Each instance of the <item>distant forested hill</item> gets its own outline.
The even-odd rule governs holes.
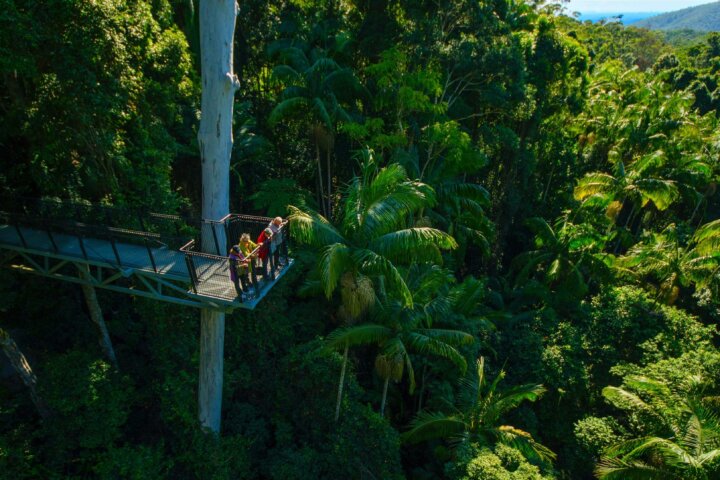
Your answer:
[[[667,13],[644,19],[633,24],[633,26],[659,30],[679,30],[688,29],[700,31],[720,31],[720,1]]]

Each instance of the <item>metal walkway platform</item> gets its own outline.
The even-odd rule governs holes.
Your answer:
[[[252,287],[239,298],[229,275],[229,264],[225,251],[225,238],[237,241],[241,233],[249,233],[254,240],[269,223],[271,218],[231,214],[223,219],[194,221],[184,217],[154,214],[134,215],[109,207],[92,206],[26,199],[11,206],[0,204],[0,265],[50,278],[77,283],[83,283],[110,290],[198,308],[213,308],[228,311],[238,308],[253,309],[295,262],[287,256],[288,235],[285,227],[281,227],[276,245],[280,258],[276,265],[274,255],[269,254],[268,271],[263,272],[259,259],[253,258],[250,279]],[[194,246],[204,241],[216,254],[196,252]],[[111,219],[104,224],[85,223],[99,219]]]

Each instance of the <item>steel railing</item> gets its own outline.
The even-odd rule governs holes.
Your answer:
[[[217,232],[222,231],[226,240],[237,239],[237,244],[241,235],[245,233],[250,235],[251,240],[255,241],[272,220],[272,218],[246,215],[231,214],[219,220],[204,220],[200,235],[205,234],[205,249],[201,248],[201,241],[192,240],[180,249],[186,254],[186,262],[193,284],[193,291],[198,294],[224,298],[236,297],[235,287],[230,278],[230,261],[227,255],[230,249],[229,244],[222,248],[221,236]],[[253,289],[243,292],[243,300],[250,300],[258,298],[268,285],[272,283],[281,270],[289,265],[289,256],[288,252],[289,240],[288,230],[285,223],[277,233],[279,240],[275,245],[270,247],[266,255],[266,261],[262,261],[260,257],[262,245],[258,245],[253,251],[246,255],[247,271],[247,281]],[[278,250],[277,259],[273,251]],[[209,249],[214,253],[207,253]]]

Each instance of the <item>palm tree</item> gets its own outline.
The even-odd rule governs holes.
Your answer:
[[[652,202],[658,210],[662,211],[666,209],[676,201],[679,195],[678,188],[674,181],[656,177],[647,177],[642,170],[630,168],[628,171],[622,161],[617,160],[614,175],[600,172],[593,172],[580,179],[574,191],[574,198],[586,204],[593,205],[600,204],[606,207],[606,212],[608,216],[615,220],[625,205],[629,203],[632,207],[625,220],[623,228],[628,228],[640,210]]]
[[[652,203],[660,213],[681,202],[692,210],[691,223],[708,195],[714,190],[712,137],[717,129],[717,120],[714,115],[701,116],[692,110],[693,98],[689,92],[673,91],[661,80],[648,80],[647,76],[637,71],[619,72],[616,64],[607,64],[598,70],[590,91],[586,112],[580,117],[587,130],[581,137],[581,146],[586,163],[597,169],[580,180],[575,190],[575,198],[585,205],[601,205],[605,207],[607,215],[624,229],[630,228],[641,212],[654,214],[647,206]],[[611,171],[604,170],[608,162],[612,165]],[[650,216],[642,215],[642,221],[647,222]]]
[[[707,480],[718,477],[720,473],[720,418],[717,409],[717,397],[705,397],[700,393],[691,391],[680,404],[681,418],[679,422],[668,419],[664,422],[672,433],[672,437],[649,436],[628,440],[612,447],[607,450],[595,471],[597,477],[604,480],[653,479],[684,479]],[[632,391],[616,387],[606,387],[603,391],[603,395],[618,406],[624,405],[650,412],[655,410]],[[652,395],[669,396],[671,392],[667,386],[654,380],[640,377],[629,378],[629,383],[635,390],[644,391]]]
[[[504,390],[497,388],[506,375],[503,369],[491,382],[486,378],[484,357],[480,357],[477,361],[476,377],[462,382],[458,401],[453,414],[423,412],[419,414],[411,423],[409,429],[401,437],[404,442],[415,443],[437,438],[447,438],[454,444],[465,442],[474,442],[490,446],[499,442],[515,447],[531,460],[549,461],[555,458],[555,453],[536,441],[529,433],[512,426],[500,424],[502,417],[525,401],[535,401],[545,392],[545,388],[538,384],[521,385]]]
[[[586,274],[600,272],[605,269],[601,254],[606,239],[587,224],[576,225],[568,221],[566,217],[561,217],[553,229],[544,219],[535,217],[528,220],[527,224],[535,233],[535,249],[521,254],[513,260],[513,267],[516,272],[516,284],[522,284],[532,277],[536,277],[543,283],[557,290],[579,295],[584,294],[587,289]]]
[[[281,43],[270,52],[284,62],[273,69],[273,76],[286,85],[281,95],[280,101],[274,108],[269,117],[269,125],[274,125],[284,118],[292,117],[298,114],[304,116],[309,126],[309,133],[315,148],[318,173],[318,192],[320,196],[319,204],[325,215],[329,217],[332,200],[332,187],[331,160],[334,144],[336,125],[338,121],[350,121],[350,116],[342,104],[350,104],[353,99],[365,92],[350,68],[343,68],[322,49],[317,47],[307,51],[296,46],[285,46]],[[326,153],[327,196],[325,196],[321,162],[321,150]]]
[[[404,305],[400,300],[392,300],[384,305],[379,305],[376,311],[377,323],[341,328],[328,335],[327,343],[330,348],[335,348],[366,344],[376,344],[381,349],[375,360],[375,369],[384,382],[380,411],[380,415],[384,415],[389,381],[399,382],[407,369],[410,394],[414,393],[416,386],[415,373],[411,354],[432,355],[450,360],[464,374],[468,365],[465,359],[455,346],[472,344],[475,340],[472,335],[456,330],[435,328],[426,325],[426,310],[414,302],[412,306]]]
[[[455,237],[461,246],[459,254],[464,255],[464,248],[469,242],[479,246],[483,253],[489,252],[491,238],[493,234],[493,226],[487,215],[486,210],[490,204],[490,194],[483,186],[468,180],[467,176],[472,174],[486,164],[479,156],[465,152],[464,157],[468,157],[472,160],[465,160],[461,163],[455,158],[443,158],[421,168],[418,151],[410,151],[398,155],[402,163],[411,173],[434,189],[437,197],[437,206],[424,212],[420,222],[437,225]]]
[[[676,226],[672,224],[659,234],[651,233],[629,250],[626,255],[618,259],[615,266],[621,271],[637,278],[651,277],[659,281],[658,294],[665,303],[673,304],[677,298],[682,287],[688,287],[694,284],[698,288],[705,288],[717,284],[717,275],[720,270],[720,221],[714,221],[700,227],[688,242],[683,242]]]
[[[450,235],[432,228],[411,226],[413,217],[420,209],[435,205],[434,192],[427,185],[409,180],[403,168],[395,163],[381,169],[375,162],[372,150],[362,150],[360,157],[361,175],[353,178],[344,193],[344,208],[339,212],[337,227],[319,213],[290,206],[290,229],[296,241],[321,249],[319,267],[322,286],[327,298],[331,297],[342,281],[347,288],[340,288],[347,314],[357,319],[370,305],[370,300],[362,301],[351,294],[370,285],[384,297],[397,294],[404,306],[412,306],[412,295],[396,265],[428,261],[441,262],[440,250],[456,248],[457,244]],[[343,346],[345,352],[338,394],[338,406],[342,395],[344,375],[347,360],[347,349],[354,343],[349,339]],[[336,416],[340,413],[336,406]]]

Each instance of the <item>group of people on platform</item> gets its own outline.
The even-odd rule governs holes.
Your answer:
[[[263,277],[273,279],[276,271],[280,264],[280,249],[286,250],[282,253],[286,254],[287,246],[283,240],[281,229],[287,222],[281,217],[275,217],[259,235],[256,242],[252,241],[249,233],[244,233],[240,236],[238,244],[231,247],[229,254],[229,266],[230,278],[236,290],[239,300],[242,301],[242,293],[252,291],[251,279],[253,258],[257,257],[262,261],[261,273]]]

